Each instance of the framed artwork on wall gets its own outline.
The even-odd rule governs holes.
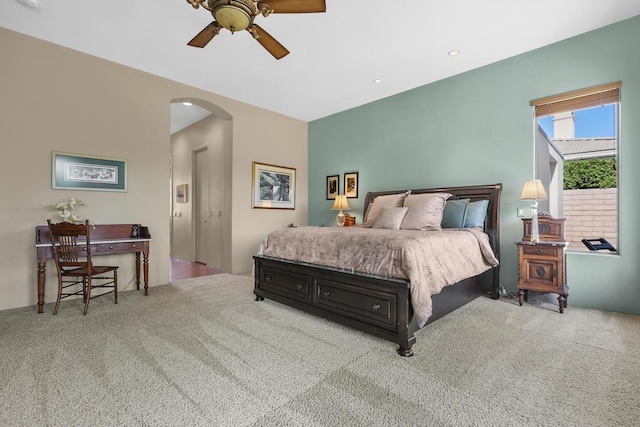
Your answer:
[[[358,198],[358,172],[350,172],[344,174],[344,193],[347,198]]]
[[[261,163],[253,162],[252,193],[252,208],[285,209],[295,209],[296,168],[292,168]]]
[[[188,188],[187,184],[176,185],[176,202],[179,203],[187,203],[188,199],[187,196],[187,192]]]
[[[334,200],[339,193],[339,175],[334,175],[330,176],[327,176],[326,187],[326,200]]]
[[[66,153],[53,151],[52,154],[52,189],[59,189],[89,190],[98,191],[112,191],[127,192],[127,161],[123,159],[110,158]]]

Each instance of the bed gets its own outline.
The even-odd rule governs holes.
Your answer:
[[[423,327],[482,295],[499,298],[499,217],[501,184],[374,192],[369,192],[365,199],[364,211],[369,216],[382,199],[412,195],[412,199],[403,198],[405,206],[407,201],[447,194],[446,203],[458,201],[483,203],[487,212],[483,219],[483,228],[418,232],[411,230],[375,230],[353,227],[300,227],[300,229],[278,230],[268,235],[254,259],[254,293],[258,302],[267,298],[397,343],[399,356],[413,356],[412,347],[416,340],[416,332]],[[373,233],[377,239],[384,235],[401,235],[391,239],[417,240],[420,235],[436,236],[441,239],[459,235],[462,240],[476,239],[480,247],[487,246],[492,254],[469,255],[448,261],[444,269],[451,269],[469,258],[482,256],[485,266],[475,266],[476,270],[455,279],[455,283],[445,283],[436,275],[425,278],[412,270],[431,271],[429,267],[413,269],[408,273],[396,265],[385,270],[361,268],[345,255],[354,252],[361,258],[366,258],[367,250],[356,250],[347,247],[352,240],[361,249],[364,245],[358,239],[364,239],[366,233]],[[339,261],[326,260],[310,262],[303,257],[281,254],[304,252],[304,247],[328,247],[316,243],[326,238],[330,242],[338,242],[322,252],[335,253]],[[312,245],[302,242],[295,248],[296,236],[301,234],[314,241]],[[419,291],[416,282],[432,282],[419,285],[433,287],[428,291]],[[439,257],[420,255],[418,262]],[[438,247],[455,247],[441,240]],[[344,235],[344,242],[339,244],[338,235]],[[424,307],[425,301],[424,295],[428,295],[428,307]],[[269,239],[277,243],[266,246]],[[390,212],[399,209],[384,209]]]

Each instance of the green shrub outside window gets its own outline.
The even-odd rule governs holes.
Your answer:
[[[616,158],[609,158],[605,159],[595,158],[589,159],[566,161],[564,164],[564,190],[581,189],[606,188],[617,188]]]

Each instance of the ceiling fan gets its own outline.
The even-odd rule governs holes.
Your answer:
[[[246,30],[270,53],[278,60],[290,53],[287,49],[263,29],[253,22],[255,17],[261,14],[266,17],[273,13],[309,13],[326,12],[325,0],[186,0],[193,8],[197,9],[201,6],[213,14],[214,20],[191,40],[187,45],[195,47],[203,48],[219,33],[221,29],[225,28],[233,33],[237,31]]]

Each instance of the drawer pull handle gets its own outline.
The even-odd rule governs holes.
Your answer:
[[[268,275],[266,277],[265,275],[265,280],[268,282],[272,280],[272,277]]]
[[[87,251],[87,247],[83,247],[82,251],[83,250],[85,253]]]
[[[323,292],[323,294],[326,298],[327,297],[331,295],[331,292],[330,291],[327,291]]]
[[[558,277],[558,273],[557,270],[554,270],[553,275],[554,278]]]
[[[107,248],[112,249],[113,249],[113,246],[111,245]]]
[[[544,253],[545,252],[541,249],[537,249],[536,252],[536,254],[540,255]]]
[[[378,303],[376,303],[372,306],[373,310],[379,310],[381,307],[382,306]]]
[[[302,290],[304,287],[304,285],[300,283],[297,285],[297,289],[300,290]]]
[[[132,244],[132,248],[136,248],[137,245],[136,244]]]

